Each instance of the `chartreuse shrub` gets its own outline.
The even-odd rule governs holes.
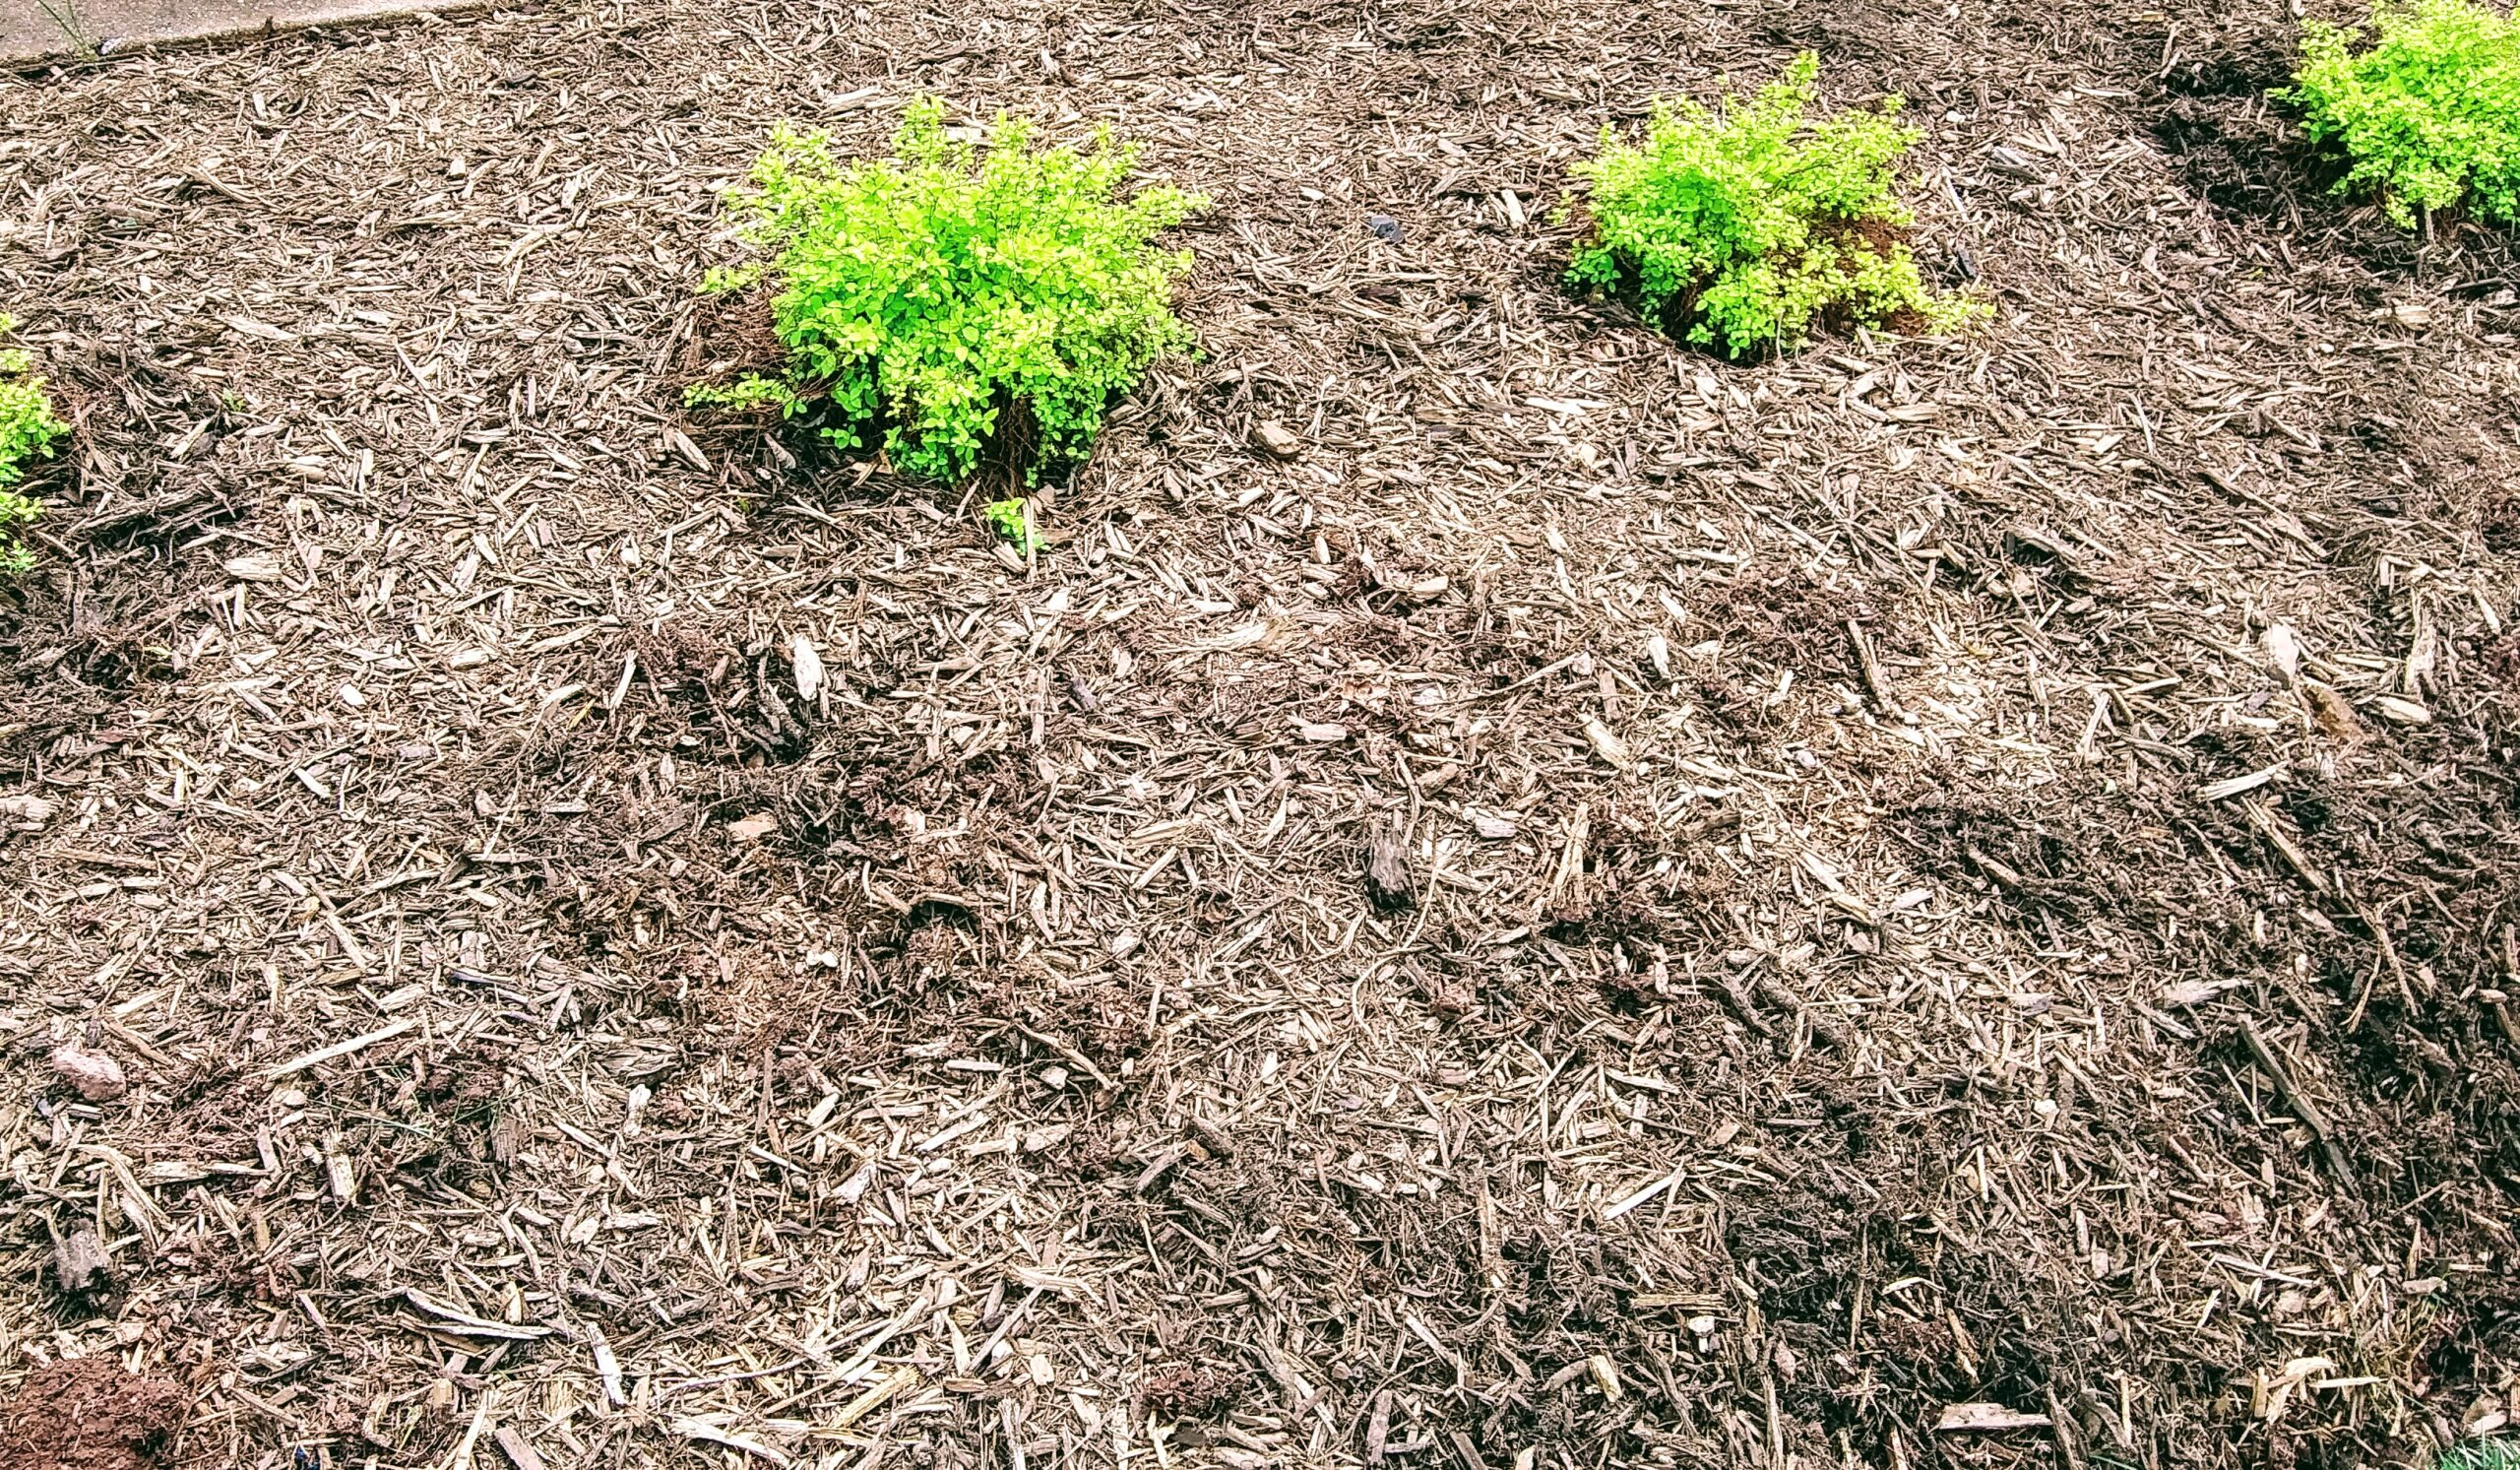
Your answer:
[[[55,441],[69,430],[55,417],[43,378],[33,375],[29,357],[23,351],[0,347],[0,572],[23,572],[32,562],[18,529],[39,517],[42,505],[13,488],[24,479],[28,466],[50,451]],[[0,338],[15,327],[11,318],[0,313]]]
[[[1983,309],[1927,290],[1904,237],[1914,219],[1895,194],[1895,164],[1920,133],[1895,121],[1901,99],[1891,96],[1879,109],[1813,119],[1818,58],[1805,52],[1751,98],[1728,97],[1720,113],[1688,98],[1657,101],[1640,145],[1630,146],[1606,127],[1598,156],[1573,167],[1587,189],[1579,210],[1590,230],[1574,252],[1569,283],[1631,294],[1648,319],[1732,356],[1802,346],[1816,323],[1882,324],[1905,318],[1937,328],[1954,325]]]
[[[2419,211],[2427,214],[2463,204],[2480,220],[2501,224],[2520,222],[2520,22],[2474,0],[2382,0],[2372,11],[2376,37],[2364,48],[2360,31],[2305,20],[2301,60],[2295,87],[2277,96],[2300,106],[2310,138],[2340,145],[2353,165],[2336,190],[2375,194],[2388,216],[2402,226],[2412,225]]]
[[[997,434],[1030,451],[1025,476],[1084,457],[1116,395],[1129,391],[1158,357],[1194,346],[1169,306],[1172,281],[1188,268],[1188,253],[1160,250],[1154,240],[1204,203],[1168,186],[1122,195],[1137,155],[1102,131],[1090,148],[1040,147],[1025,119],[1001,116],[985,149],[947,137],[943,103],[930,97],[910,107],[891,160],[843,163],[827,138],[780,130],[736,201],[749,238],[767,257],[749,269],[713,275],[713,289],[739,289],[766,276],[777,283],[773,327],[790,359],[784,375],[693,390],[695,401],[776,406],[788,415],[810,415],[838,447],[862,448],[876,435],[896,468],[948,481],[970,475]]]

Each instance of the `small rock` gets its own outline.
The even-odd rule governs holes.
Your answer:
[[[462,671],[481,667],[490,661],[490,653],[484,649],[474,648],[457,652],[448,659],[448,667],[452,670]]]
[[[1251,437],[1255,445],[1277,459],[1291,461],[1299,457],[1303,452],[1304,447],[1302,439],[1276,419],[1263,419],[1254,424]]]
[[[1370,232],[1387,242],[1395,245],[1403,242],[1405,232],[1397,221],[1385,215],[1376,214],[1368,216],[1367,224]]]
[[[1516,836],[1520,830],[1519,823],[1511,813],[1475,809],[1470,814],[1474,829],[1480,838],[1490,840],[1505,840]]]
[[[128,1085],[121,1065],[111,1055],[73,1044],[65,1044],[52,1053],[51,1063],[56,1073],[69,1083],[86,1101],[101,1103],[118,1099],[126,1093]]]
[[[1345,725],[1333,723],[1307,723],[1297,725],[1297,733],[1305,740],[1320,743],[1332,743],[1346,739],[1349,733]]]
[[[94,1230],[82,1228],[55,1244],[52,1264],[57,1289],[64,1295],[74,1297],[93,1297],[110,1290],[115,1282],[114,1268],[101,1239]]]
[[[751,842],[758,840],[777,830],[779,824],[775,816],[768,814],[759,814],[739,819],[728,824],[727,830],[729,835],[738,841]]]

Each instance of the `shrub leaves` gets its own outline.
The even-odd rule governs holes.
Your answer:
[[[69,430],[54,415],[43,378],[32,374],[31,361],[23,351],[0,348],[0,572],[24,572],[32,563],[18,529],[41,515],[41,503],[11,488],[24,479],[27,465],[49,452],[55,441]],[[0,313],[0,336],[14,328],[11,318]]]
[[[1877,325],[1911,313],[1932,326],[1954,325],[1977,308],[1927,292],[1903,234],[1914,220],[1894,194],[1894,164],[1919,134],[1892,121],[1900,104],[1814,121],[1804,118],[1816,95],[1817,57],[1805,52],[1751,99],[1728,98],[1722,116],[1690,98],[1658,100],[1641,146],[1630,147],[1606,127],[1599,156],[1573,169],[1589,187],[1590,237],[1574,251],[1569,283],[1632,293],[1648,318],[1732,355],[1800,347],[1822,318]]]
[[[2277,95],[2302,107],[2304,129],[2314,141],[2340,143],[2354,164],[2335,192],[2376,192],[2384,211],[2399,226],[2412,226],[2418,209],[2429,214],[2467,201],[2476,218],[2500,224],[2520,222],[2520,23],[2471,0],[2418,0],[2375,6],[2376,42],[2364,51],[2353,49],[2362,32],[2313,20],[2303,22],[2302,61],[2293,89]]]
[[[735,198],[749,240],[773,253],[766,265],[712,277],[715,289],[742,288],[767,272],[784,284],[774,307],[775,331],[792,356],[787,376],[693,390],[694,401],[824,411],[832,442],[856,449],[880,426],[884,450],[902,472],[950,481],[968,476],[1015,410],[1036,441],[1025,475],[1083,458],[1100,429],[1111,398],[1132,388],[1156,358],[1194,346],[1170,308],[1170,283],[1188,267],[1188,253],[1157,250],[1152,240],[1204,203],[1168,186],[1117,198],[1137,156],[1102,130],[1090,149],[1036,148],[1028,121],[1001,116],[987,150],[947,137],[942,101],[926,98],[909,108],[892,160],[841,164],[826,137],[781,130],[754,168],[752,190]]]

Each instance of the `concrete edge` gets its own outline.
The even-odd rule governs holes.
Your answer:
[[[59,24],[50,24],[52,39],[39,41],[11,30],[0,32],[0,71],[21,71],[51,65],[92,65],[157,50],[216,46],[315,29],[453,17],[494,9],[502,0],[275,0],[255,16],[244,7],[210,6],[197,24],[144,25],[123,33],[103,33],[75,41]],[[102,24],[81,28],[101,32],[113,32],[112,15],[123,7],[106,5]],[[48,20],[38,6],[36,20]]]

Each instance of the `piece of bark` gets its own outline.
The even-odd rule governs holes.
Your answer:
[[[1370,840],[1365,875],[1368,894],[1376,904],[1387,909],[1407,907],[1414,902],[1414,882],[1407,855],[1405,834],[1397,823],[1377,826]]]
[[[1717,974],[1715,978],[1739,1017],[1752,1031],[1764,1037],[1773,1037],[1777,1034],[1773,1026],[1760,1011],[1747,987],[1740,981],[1729,975]]]
[[[1847,1051],[1848,1040],[1844,1032],[1803,1001],[1801,997],[1772,975],[1761,975],[1755,983],[1756,993],[1778,1008],[1806,1021],[1814,1038],[1823,1046],[1836,1051]]]

